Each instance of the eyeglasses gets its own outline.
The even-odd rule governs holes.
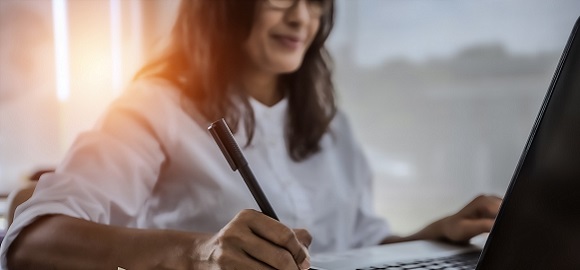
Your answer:
[[[331,8],[331,0],[304,0],[307,2],[307,6],[311,16],[314,17],[320,17],[325,14],[329,12]],[[271,7],[282,10],[286,10],[297,5],[300,0],[267,0]]]

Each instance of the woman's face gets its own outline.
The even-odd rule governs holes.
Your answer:
[[[315,37],[320,25],[320,15],[317,9],[322,1],[310,0],[297,0],[294,5],[287,8],[276,7],[272,3],[280,0],[258,0],[257,3],[256,13],[250,34],[244,45],[243,49],[246,54],[249,67],[258,71],[271,74],[276,74],[290,73],[296,71],[302,63],[305,53]],[[288,3],[293,1],[287,0],[282,0]]]

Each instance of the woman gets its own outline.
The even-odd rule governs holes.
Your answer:
[[[55,173],[43,176],[32,199],[20,207],[2,249],[2,260],[9,268],[112,269],[119,266],[129,269],[308,269],[310,252],[335,251],[371,245],[418,239],[436,239],[463,242],[478,234],[489,230],[497,211],[499,199],[481,196],[458,213],[440,220],[411,236],[399,237],[391,235],[387,225],[372,210],[370,170],[344,116],[336,110],[327,54],[323,45],[333,25],[333,0],[263,0],[245,1],[215,0],[192,0],[182,2],[170,45],[163,56],[142,69],[130,89],[112,105],[93,131],[81,134]],[[276,221],[254,210],[257,206],[241,179],[232,171],[205,129],[209,123],[224,116],[235,130],[237,141],[245,143],[244,153],[282,222]]]

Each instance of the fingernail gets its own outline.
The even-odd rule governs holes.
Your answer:
[[[303,270],[307,270],[309,269],[311,265],[310,262],[310,258],[308,257],[307,256],[301,264],[300,263],[300,268]]]

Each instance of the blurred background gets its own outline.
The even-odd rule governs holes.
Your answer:
[[[335,78],[340,105],[347,113],[375,171],[374,193],[377,211],[390,221],[395,232],[404,234],[412,232],[443,215],[453,213],[478,194],[504,194],[572,27],[580,12],[580,0],[513,0],[509,1],[489,0],[337,0],[337,23],[328,45],[335,59]],[[6,198],[11,191],[24,185],[35,171],[55,167],[78,133],[91,127],[106,107],[126,87],[134,73],[164,40],[173,22],[178,0],[0,0],[0,230],[5,229]]]

